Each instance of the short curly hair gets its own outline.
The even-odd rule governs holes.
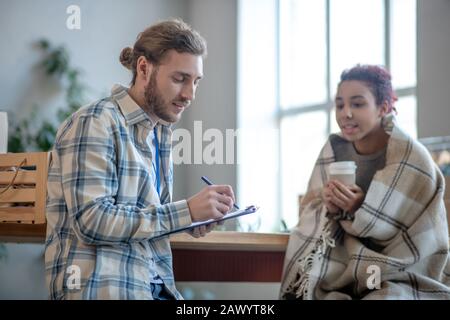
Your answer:
[[[340,81],[338,87],[342,82],[354,80],[364,82],[371,91],[375,99],[377,106],[379,106],[385,101],[388,103],[389,111],[395,110],[394,104],[398,99],[392,87],[391,79],[391,75],[388,70],[384,67],[376,65],[363,65],[357,64],[357,65],[349,69],[343,71],[340,77]]]

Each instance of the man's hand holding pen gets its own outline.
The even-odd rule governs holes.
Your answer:
[[[239,210],[239,208],[235,203],[235,196],[232,187],[228,185],[214,185],[209,179],[202,175],[202,179],[208,186],[192,197],[187,200],[191,216],[192,222],[214,219],[220,219],[234,207]],[[189,233],[196,238],[204,236],[209,232],[214,229],[217,223],[211,223],[211,224],[200,226],[194,229]],[[218,224],[223,224],[223,222]]]
[[[211,219],[220,219],[233,208],[233,206],[235,199],[231,186],[227,185],[212,185],[206,187],[195,195],[187,200],[193,222]]]

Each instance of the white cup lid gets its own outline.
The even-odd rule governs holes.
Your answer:
[[[340,161],[338,162],[334,162],[330,164],[330,173],[336,173],[334,174],[342,173],[349,174],[354,173],[357,167],[354,161]]]
[[[330,168],[331,167],[338,169],[356,169],[357,167],[354,161],[340,161],[338,162],[334,162],[330,164]]]

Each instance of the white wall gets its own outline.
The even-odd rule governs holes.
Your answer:
[[[267,300],[274,300],[278,299],[280,288],[280,283],[233,282],[196,282],[177,282],[177,288],[186,300]]]
[[[93,1],[85,0],[72,1],[68,0],[1,0],[0,5],[0,73],[0,109],[13,110],[17,113],[26,114],[34,103],[39,104],[39,112],[48,114],[63,103],[57,81],[51,82],[43,78],[42,72],[37,72],[37,64],[42,58],[40,52],[32,46],[35,41],[44,37],[56,45],[65,44],[71,54],[73,65],[84,70],[81,80],[90,87],[90,97],[97,99],[109,93],[111,86],[117,82],[128,84],[130,80],[129,72],[120,63],[118,59],[121,49],[134,43],[138,33],[158,20],[174,17],[184,18],[187,2],[183,0],[97,0]],[[66,21],[69,16],[66,12],[67,6],[77,4],[81,10],[81,30],[69,30],[66,26]]]
[[[208,47],[208,56],[204,63],[204,78],[201,82],[194,103],[184,114],[180,126],[188,129],[192,132],[194,121],[202,121],[203,132],[210,128],[217,128],[225,135],[225,129],[236,129],[236,107],[237,101],[236,90],[237,72],[236,68],[237,60],[237,5],[236,0],[190,0],[186,20],[206,38]],[[216,164],[211,165],[203,164],[195,164],[187,165],[183,164],[175,167],[175,177],[174,198],[185,198],[194,194],[204,187],[204,183],[199,179],[203,175],[208,176],[214,183],[236,185],[236,165]],[[209,143],[205,141],[203,148]]]
[[[1,248],[0,263],[0,300],[13,299],[47,299],[48,293],[45,283],[44,256],[44,246],[41,244],[23,244],[7,243]]]
[[[418,10],[418,125],[418,137],[443,136],[450,136],[450,27],[450,0],[418,0],[417,6]]]

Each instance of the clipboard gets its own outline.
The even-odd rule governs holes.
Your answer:
[[[153,238],[157,238],[189,230],[200,226],[223,221],[236,218],[245,215],[251,214],[257,211],[260,208],[253,205],[252,205],[250,206],[249,206],[244,209],[234,211],[226,214],[226,215],[219,219],[210,219],[208,220],[195,222],[188,226],[181,227],[162,234],[155,237]]]

